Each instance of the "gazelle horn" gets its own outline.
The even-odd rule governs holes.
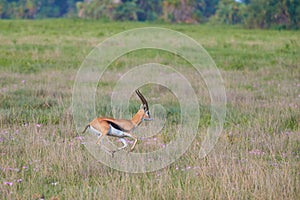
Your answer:
[[[147,110],[149,110],[148,104],[147,101],[143,95],[141,94],[139,90],[136,90],[136,94],[138,95],[142,102],[146,107]]]

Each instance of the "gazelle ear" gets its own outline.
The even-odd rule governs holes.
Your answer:
[[[144,105],[142,104],[141,103],[140,109],[144,109]]]

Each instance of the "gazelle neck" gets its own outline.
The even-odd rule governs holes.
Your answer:
[[[140,109],[133,117],[131,120],[135,127],[137,126],[142,122],[144,114],[144,110],[142,109]]]

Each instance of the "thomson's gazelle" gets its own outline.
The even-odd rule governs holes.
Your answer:
[[[131,120],[121,119],[117,119],[105,117],[100,117],[93,120],[87,125],[82,133],[83,133],[89,128],[90,131],[95,133],[98,135],[98,139],[96,143],[96,145],[100,143],[104,136],[109,136],[116,137],[120,138],[120,139],[123,144],[123,146],[113,151],[109,151],[113,154],[112,155],[116,152],[121,150],[127,147],[128,145],[127,141],[123,138],[127,137],[131,138],[135,141],[130,149],[130,151],[134,150],[135,147],[138,140],[137,137],[132,134],[132,131],[140,124],[145,120],[151,120],[150,115],[149,109],[147,101],[143,95],[141,94],[139,90],[136,90],[136,94],[138,95],[142,102],[142,104],[140,108]]]

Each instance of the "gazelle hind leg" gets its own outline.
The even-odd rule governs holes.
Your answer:
[[[123,149],[127,147],[128,145],[127,141],[123,138],[120,138],[120,140],[123,144],[123,146],[118,148],[112,152],[114,153]]]
[[[112,158],[113,157],[114,151],[109,150],[108,148],[103,145],[102,145],[99,147],[107,153],[111,154]]]
[[[98,138],[96,142],[97,146],[101,141],[102,143],[102,140],[104,136],[104,134],[101,134]]]
[[[110,150],[105,146],[101,143],[103,143],[103,137],[106,135],[101,134],[98,138],[96,144],[98,145],[101,141],[100,148],[106,152],[107,153],[111,154],[113,158],[114,151]]]
[[[126,140],[127,139],[121,138],[120,139],[123,144],[123,146],[118,148],[118,150],[121,150],[127,147],[128,145],[128,144]]]
[[[103,136],[102,139],[100,138],[97,140],[101,139],[100,140],[99,144],[101,141],[100,148],[106,152],[106,153],[111,154],[112,157],[114,157],[114,153],[116,152],[109,149],[104,145],[103,144]]]

